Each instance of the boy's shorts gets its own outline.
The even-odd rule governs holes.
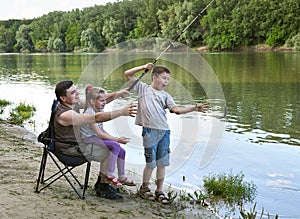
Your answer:
[[[143,139],[144,153],[146,161],[146,167],[152,169],[153,169],[157,166],[168,166],[169,164],[169,155],[170,151],[169,147],[170,143],[170,130],[162,130],[147,128],[143,127],[143,129],[142,133]]]

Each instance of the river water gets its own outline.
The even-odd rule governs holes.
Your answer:
[[[186,106],[198,102],[208,102],[212,105],[208,113],[191,113],[179,116],[167,113],[171,129],[171,165],[168,169],[166,183],[189,192],[203,188],[203,177],[211,173],[243,173],[246,181],[257,184],[256,209],[260,213],[263,207],[265,216],[278,214],[280,218],[300,218],[300,210],[298,206],[300,198],[300,84],[300,52],[287,52],[208,53],[200,54],[186,51],[177,54],[167,53],[156,64],[167,65],[171,70],[172,79],[167,90],[175,99],[178,105]],[[60,80],[72,79],[78,86],[84,99],[84,87],[88,84],[104,87],[108,92],[117,90],[129,86],[122,74],[125,69],[154,60],[156,53],[131,54],[123,53],[104,53],[102,54],[0,54],[0,99],[10,100],[13,104],[3,112],[2,117],[7,118],[12,107],[21,102],[32,104],[37,110],[31,121],[25,124],[26,128],[36,134],[45,129],[49,118],[50,108],[54,95],[55,84]],[[141,128],[134,125],[134,119],[121,117],[104,125],[113,134],[131,137],[131,142],[125,146],[127,153],[126,162],[127,168],[136,174],[141,175],[144,162],[141,140]],[[126,98],[117,100],[107,105],[106,110],[115,109],[132,102],[136,102],[136,96],[133,94]],[[149,82],[150,78],[147,73],[142,80]],[[226,118],[220,118],[225,114]]]

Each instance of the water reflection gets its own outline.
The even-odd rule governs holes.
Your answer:
[[[236,133],[245,134],[262,129],[265,133],[250,141],[255,143],[264,142],[275,142],[299,146],[300,126],[300,75],[299,71],[300,65],[296,60],[300,58],[300,53],[244,53],[240,54],[232,53],[219,54],[201,54],[212,67],[222,85],[228,109],[228,114],[226,120],[228,124],[226,130]],[[70,54],[37,54],[33,55],[11,54],[1,54],[0,59],[0,77],[2,85],[24,83],[30,86],[41,85],[46,93],[50,92],[58,81],[64,79],[79,80],[88,65],[98,54],[89,54],[78,55]],[[163,61],[159,64],[165,64],[171,67],[174,85],[169,86],[169,91],[174,96],[177,104],[184,105],[194,102],[210,101],[212,109],[226,105],[218,103],[214,105],[214,99],[208,100],[204,90],[195,77],[181,68],[177,68],[170,62]],[[100,83],[109,91],[113,91],[123,86],[126,82],[122,74],[123,69],[128,66],[122,66]],[[104,68],[99,69],[101,65],[110,66],[106,63],[100,63],[92,74],[99,74],[99,83],[105,72],[111,72]],[[136,60],[134,65],[143,64],[146,60]],[[214,85],[206,84],[207,89],[213,89]],[[181,86],[188,92],[188,96],[182,91]],[[224,109],[216,109],[215,112],[224,112]],[[150,81],[149,76],[143,79]],[[5,91],[1,97],[5,98]]]
[[[227,121],[231,123],[237,123],[237,125],[232,125],[227,128],[228,131],[240,132],[241,133],[246,133],[256,129],[263,130],[269,133],[274,133],[274,135],[283,134],[291,136],[288,141],[286,137],[283,138],[277,137],[278,143],[283,143],[300,146],[298,142],[293,139],[299,139],[300,115],[300,107],[298,94],[300,91],[300,83],[282,83],[272,84],[268,83],[264,84],[258,83],[246,83],[244,84],[233,84],[223,86],[224,90],[227,95],[227,103],[230,111],[230,115]],[[266,141],[275,140],[275,137],[271,139],[269,134],[265,138],[261,137],[259,141]]]
[[[266,142],[273,142],[282,143],[299,146],[300,122],[300,62],[296,61],[300,59],[300,53],[278,53],[263,52],[259,53],[233,53],[211,54],[202,54],[213,67],[222,85],[229,110],[229,115],[226,120],[231,124],[227,127],[227,131],[231,131],[237,133],[246,134],[257,129],[262,130],[266,132],[265,136],[259,136],[253,143]]]

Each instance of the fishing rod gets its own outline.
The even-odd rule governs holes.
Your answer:
[[[208,4],[207,4],[205,8],[203,8],[201,12],[185,27],[178,35],[160,54],[152,63],[155,64],[162,55],[175,43],[188,28],[201,16],[202,16],[203,12],[211,5],[214,0],[213,0]],[[141,79],[149,70],[150,69],[145,69],[141,75],[134,81],[128,89],[130,91]]]

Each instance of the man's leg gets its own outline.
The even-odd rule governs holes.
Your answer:
[[[105,175],[103,173],[105,172],[107,164],[109,158],[106,158],[106,159],[102,161],[100,165],[100,169],[98,178],[97,182],[100,181],[100,183],[96,187],[95,185],[96,189],[97,196],[109,199],[121,199],[123,198],[121,194],[119,194],[117,190],[108,183],[107,183]]]
[[[113,187],[106,182],[105,175],[107,171],[107,168],[109,160],[110,151],[105,146],[101,145],[95,145],[91,142],[89,142],[89,144],[82,145],[81,149],[89,160],[91,161],[95,161],[100,162],[100,168],[98,178],[96,183],[94,187],[98,196],[109,199],[119,199],[123,198]]]

